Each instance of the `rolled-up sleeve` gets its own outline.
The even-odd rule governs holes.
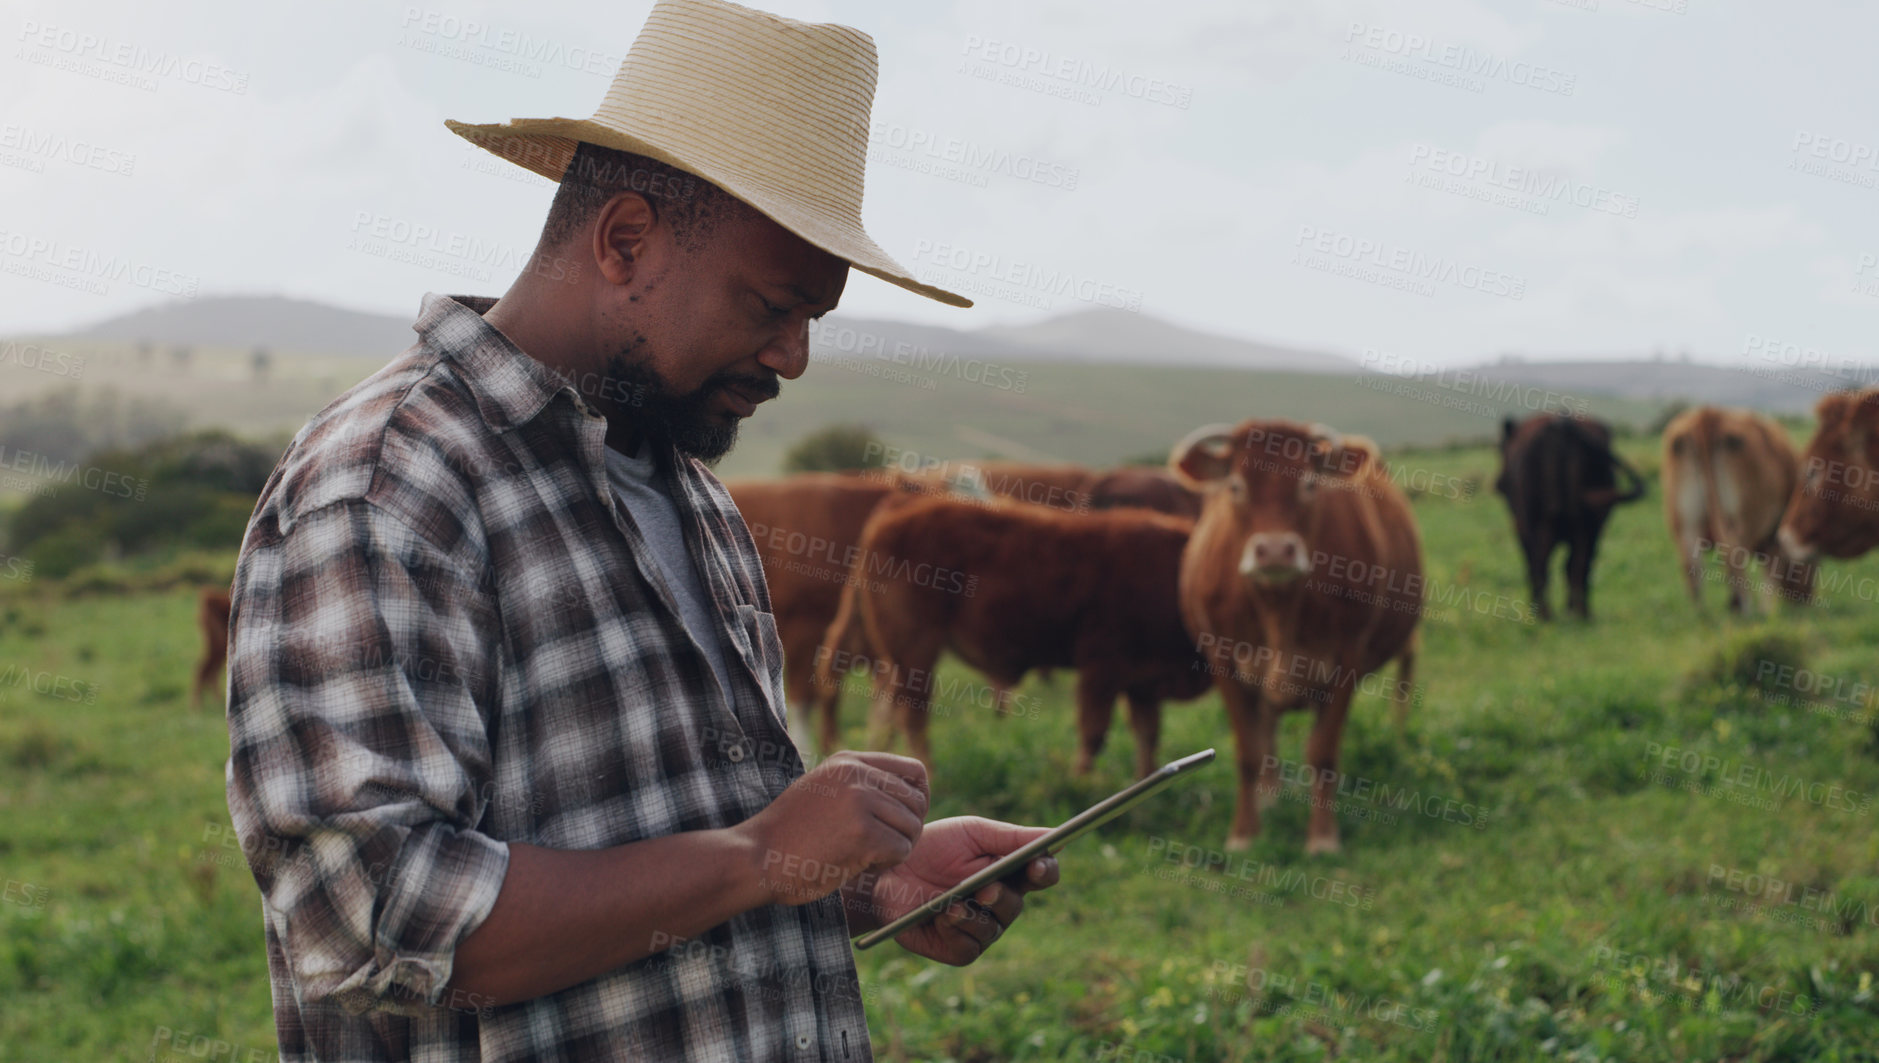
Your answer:
[[[498,616],[480,573],[390,512],[368,501],[352,498],[300,515],[285,533],[253,526],[232,591],[227,795],[233,823],[280,936],[298,998],[309,1004],[329,1001],[355,1013],[374,1009],[413,1015],[441,1001],[459,943],[483,921],[496,900],[508,866],[508,845],[476,830],[491,791],[490,721],[499,665]]]

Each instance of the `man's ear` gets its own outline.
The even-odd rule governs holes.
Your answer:
[[[1224,424],[1212,424],[1198,428],[1175,445],[1170,454],[1167,468],[1177,480],[1192,490],[1201,491],[1227,475],[1232,465],[1231,456],[1234,443],[1234,428]]]
[[[636,192],[626,191],[614,195],[599,211],[590,237],[592,253],[601,276],[611,284],[628,284],[636,276],[645,276],[657,254],[657,237],[662,231],[657,211],[646,197]]]

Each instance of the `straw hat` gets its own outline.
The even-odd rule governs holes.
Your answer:
[[[861,218],[869,118],[877,77],[876,51],[871,37],[851,27],[795,21],[720,0],[658,0],[592,119],[514,119],[506,123],[476,125],[447,120],[446,127],[479,146],[558,183],[581,141],[647,156],[708,180],[814,245],[881,279],[952,306],[972,306],[971,300],[916,280],[865,233]]]

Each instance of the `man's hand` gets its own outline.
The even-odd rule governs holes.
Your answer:
[[[764,810],[731,830],[746,839],[762,891],[776,904],[803,905],[827,895],[858,874],[897,866],[916,850],[929,804],[925,766],[916,759],[880,752],[843,751],[832,755],[796,781]]]
[[[850,928],[853,933],[885,924],[939,894],[1008,853],[1046,833],[1050,828],[1021,826],[966,815],[928,823],[909,858],[871,879],[871,888],[858,882],[845,900],[851,910]],[[1044,856],[1030,861],[1017,879],[987,884],[966,903],[956,902],[928,923],[899,935],[895,940],[910,952],[958,967],[975,961],[1022,912],[1023,894],[1057,884],[1060,873],[1056,858]]]

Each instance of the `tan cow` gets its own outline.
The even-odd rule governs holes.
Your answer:
[[[1801,481],[1789,503],[1778,537],[1788,557],[1809,561],[1823,555],[1834,559],[1856,559],[1879,544],[1879,387],[1824,395],[1816,406],[1817,428],[1801,459]]]
[[[1662,472],[1667,523],[1682,560],[1690,596],[1699,606],[1707,552],[1716,551],[1726,568],[1730,611],[1749,612],[1757,599],[1769,605],[1774,594],[1803,603],[1812,596],[1813,566],[1790,559],[1777,543],[1777,528],[1799,481],[1797,455],[1780,424],[1752,410],[1699,406],[1680,413],[1664,430]],[[1759,580],[1750,574],[1750,562],[1760,556],[1766,569]]]
[[[1260,829],[1259,803],[1280,793],[1277,725],[1283,711],[1313,710],[1317,716],[1305,752],[1312,795],[1307,853],[1336,852],[1340,846],[1336,809],[1339,745],[1351,701],[1363,679],[1395,658],[1401,667],[1391,696],[1400,720],[1411,693],[1411,676],[1424,588],[1418,532],[1407,500],[1391,481],[1373,443],[1358,436],[1348,442],[1328,429],[1279,419],[1202,427],[1174,447],[1169,470],[1207,498],[1182,562],[1179,588],[1183,616],[1222,696],[1238,745],[1239,791],[1227,849],[1245,849]]]

